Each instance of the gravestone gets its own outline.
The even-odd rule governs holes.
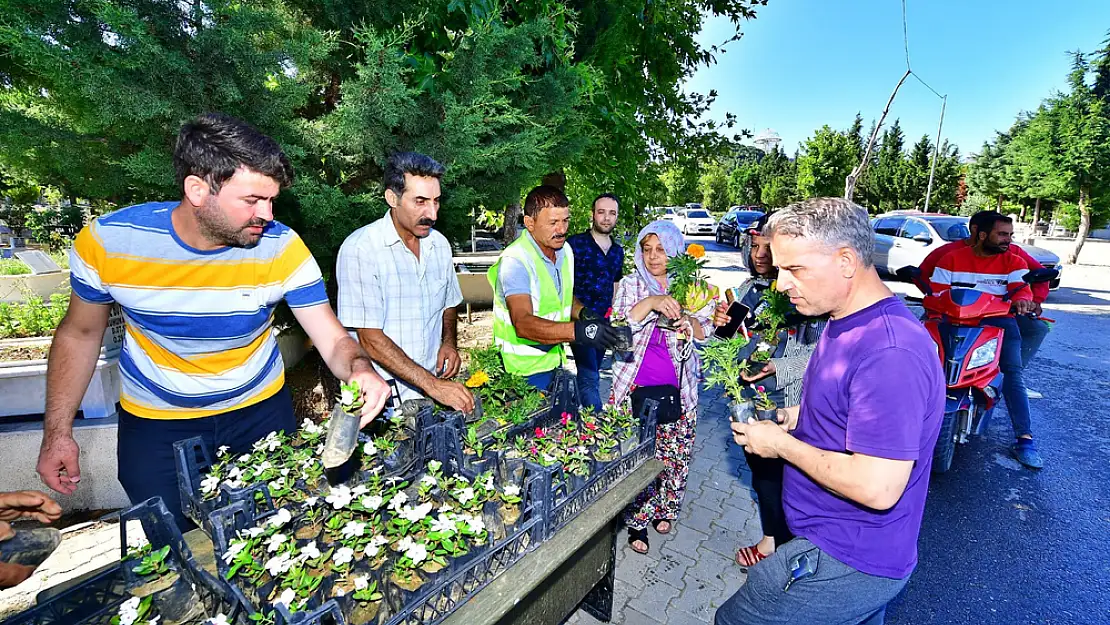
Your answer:
[[[37,250],[15,251],[15,256],[31,268],[32,274],[37,275],[61,272],[61,268],[44,252]]]

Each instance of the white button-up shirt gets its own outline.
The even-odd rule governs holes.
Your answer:
[[[435,374],[436,359],[442,340],[443,313],[445,309],[459,305],[463,299],[452,260],[452,250],[446,238],[435,230],[419,241],[419,258],[404,244],[388,212],[384,217],[357,230],[347,237],[339,252],[337,263],[338,295],[338,319],[348,329],[380,329],[414,362]],[[420,390],[398,380],[402,401],[424,396]],[[388,380],[394,377],[376,363],[375,368]]]

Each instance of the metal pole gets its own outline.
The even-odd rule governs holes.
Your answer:
[[[942,108],[934,150],[934,154],[929,177],[925,201],[924,212],[928,212],[929,208],[935,173],[939,152],[940,143],[947,96],[942,97]]]

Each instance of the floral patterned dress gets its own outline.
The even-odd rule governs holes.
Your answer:
[[[695,350],[682,350],[674,332],[665,332],[668,348],[676,367],[676,372],[681,371],[679,380],[683,415],[677,422],[657,426],[655,457],[664,463],[664,468],[655,482],[643,491],[625,511],[625,521],[629,528],[643,529],[654,520],[677,520],[685,492],[695,436],[700,376],[700,360]],[[613,365],[613,382],[609,403],[628,402],[659,316],[657,312],[651,312],[639,323],[629,321],[633,331],[633,355],[629,361],[615,361]],[[632,308],[652,294],[647,285],[639,275],[634,273],[623,278],[618,285],[613,304],[614,315],[627,318]],[[713,307],[709,306],[694,317],[707,337],[711,331]],[[689,353],[686,360],[682,362],[683,352]]]

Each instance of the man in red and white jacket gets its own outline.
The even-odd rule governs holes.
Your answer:
[[[1011,299],[1014,310],[1018,315],[1025,315],[1036,311],[1032,291],[1022,278],[1031,269],[1022,258],[1009,249],[1014,227],[1010,218],[998,214],[983,222],[976,233],[973,245],[956,248],[938,261],[929,279],[935,293],[957,286],[962,286],[999,296],[1017,290]],[[1043,461],[1034,444],[1031,429],[1030,408],[1023,378],[1022,337],[1016,319],[1012,316],[984,319],[983,324],[1002,328],[1004,332],[1000,367],[1003,374],[1003,391],[1016,439],[1011,451],[1017,460],[1028,467],[1038,469],[1043,467]]]
[[[972,246],[983,223],[987,222],[987,230],[996,216],[1002,216],[999,212],[991,210],[977,212],[971,216],[968,225],[970,235],[966,239],[949,243],[937,248],[924,259],[919,268],[923,277],[928,281],[940,259],[955,250]],[[1049,325],[1037,316],[1020,315],[1016,318],[1022,337],[1022,359],[1024,369],[1028,367],[1049,332]],[[1050,290],[1048,282],[1030,285],[1035,305],[1034,313],[1039,316],[1042,312],[1041,305],[1048,297]],[[1043,265],[1018,245],[1012,243],[1008,249],[1023,259],[1030,270],[1043,269]],[[1030,399],[1038,399],[1042,397],[1040,393],[1027,387],[1027,394]]]

